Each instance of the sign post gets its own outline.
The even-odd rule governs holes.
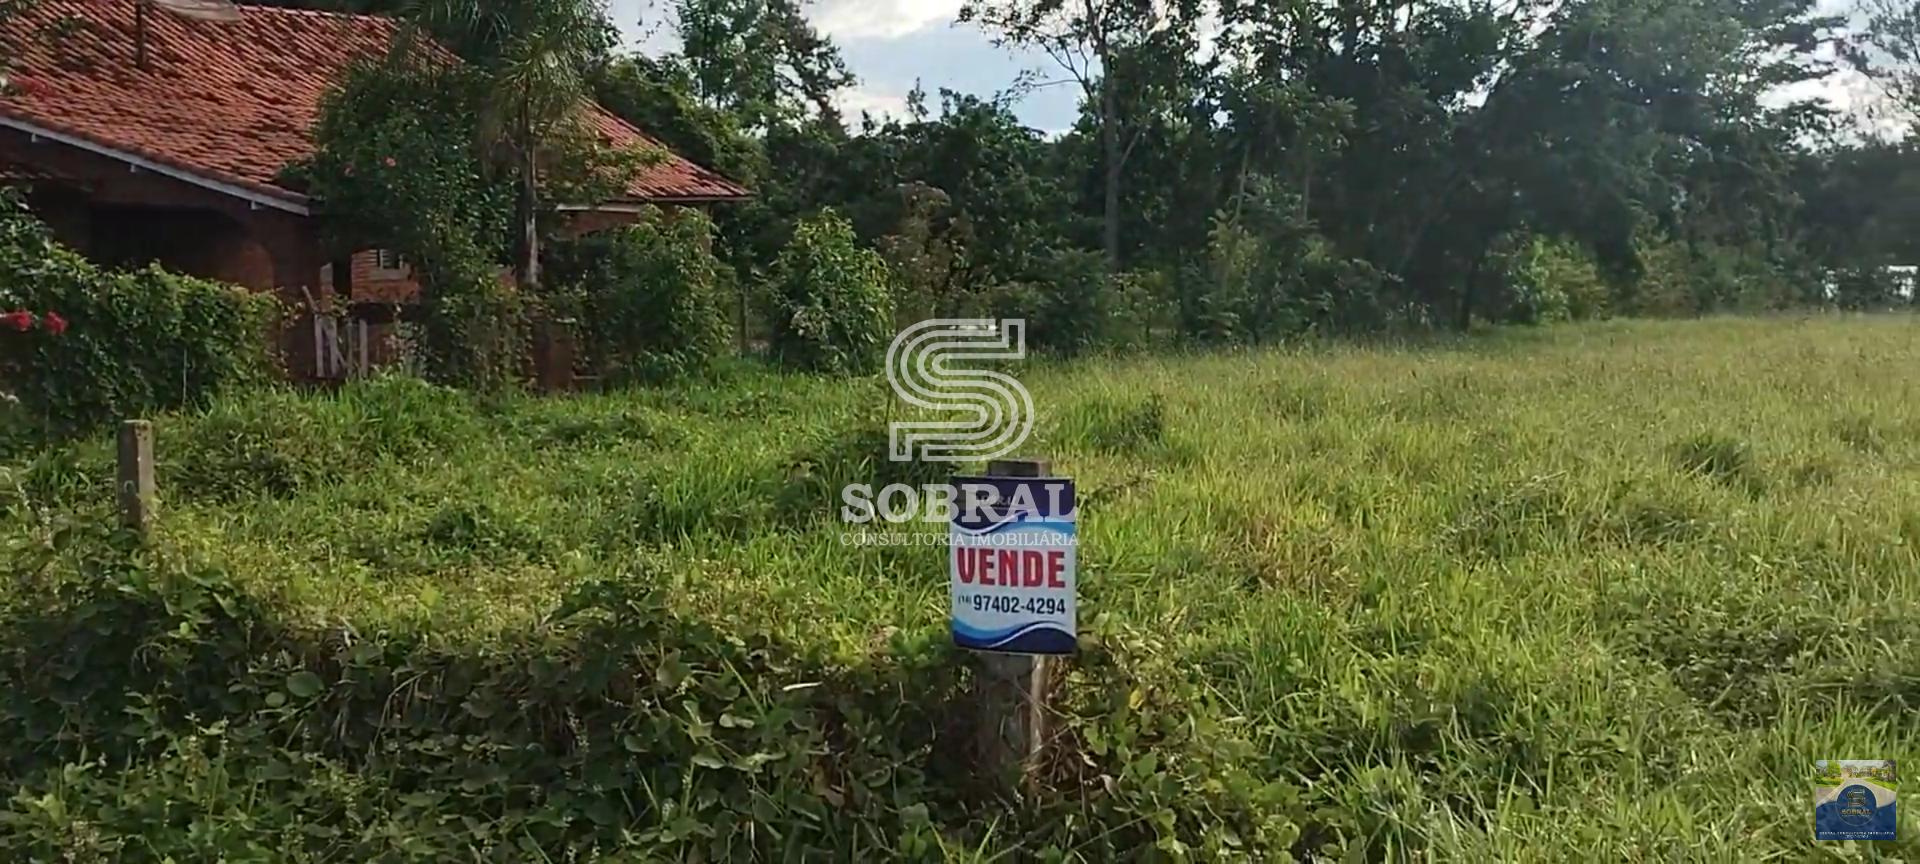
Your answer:
[[[993,461],[985,478],[955,478],[959,493],[956,516],[950,526],[950,621],[955,644],[980,653],[975,728],[977,757],[998,777],[1015,771],[1029,788],[1037,779],[1049,737],[1050,699],[1061,657],[1074,653],[1077,640],[1077,504],[1072,480],[1050,477],[1047,462],[1034,460]]]
[[[156,504],[156,492],[153,450],[153,430],[150,422],[143,420],[123,421],[119,432],[117,458],[117,495],[122,524],[144,537],[152,526]]]

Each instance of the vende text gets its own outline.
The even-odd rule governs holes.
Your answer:
[[[961,583],[989,586],[1063,589],[1067,587],[1062,578],[1065,568],[1065,551],[1012,550],[974,547],[955,547],[953,551],[955,570]]]

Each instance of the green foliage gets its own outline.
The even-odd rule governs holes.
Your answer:
[[[1783,308],[1808,295],[1808,287],[1795,281],[1815,281],[1812,274],[1795,272],[1772,260],[1758,248],[1735,248],[1713,243],[1686,244],[1661,240],[1643,233],[1637,248],[1641,271],[1621,300],[1621,306],[1630,313],[1644,315],[1687,315],[1719,310],[1763,310]]]
[[[506,258],[513,203],[512,190],[497,181],[477,154],[470,130],[446,119],[472,117],[480,110],[486,82],[461,66],[359,64],[328,94],[315,127],[316,152],[311,159],[290,169],[288,175],[326,203],[340,249],[377,247],[401,250],[413,263],[422,287],[426,318],[422,345],[426,372],[435,380],[489,389],[518,381],[526,343],[524,303],[503,282],[500,263]]]
[[[1500,319],[1529,324],[1570,320],[1584,320],[1606,317],[1612,292],[1591,254],[1574,241],[1534,235],[1529,237],[1507,257],[1505,279],[1509,297]]]
[[[849,223],[831,210],[802,221],[774,265],[766,290],[774,355],[783,363],[798,369],[836,373],[864,373],[877,369],[893,331],[889,276],[884,259],[859,245]]]
[[[156,447],[168,457],[162,460],[160,481],[178,497],[219,501],[240,500],[256,496],[286,497],[327,484],[346,466],[357,460],[411,460],[480,432],[472,412],[459,393],[416,380],[396,377],[353,382],[335,393],[315,398],[285,390],[257,390],[217,402],[195,420],[191,434],[176,435],[163,425]]]
[[[1029,280],[995,286],[986,294],[994,318],[1026,320],[1028,344],[1034,349],[1070,356],[1088,351],[1106,342],[1112,323],[1109,315],[1113,298],[1104,261],[1096,252],[1072,249],[1054,250],[1041,264],[1042,270]]]
[[[311,159],[289,169],[287,178],[326,202],[337,246],[351,247],[358,243],[396,248],[417,260],[464,257],[493,261],[505,257],[512,205],[511,191],[493,180],[472,146],[471,132],[447,119],[472,116],[479,108],[483,83],[460,66],[417,66],[364,63],[352,67],[323,102],[314,130],[317,151]]]
[[[713,168],[734,181],[754,187],[769,174],[765,154],[741,127],[741,122],[734,114],[702,103],[693,93],[693,87],[684,70],[672,62],[635,54],[615,60],[595,72],[594,91],[600,105],[696,163]]]
[[[841,120],[832,100],[835,93],[854,82],[837,48],[809,23],[798,0],[675,0],[673,22],[684,49],[678,61],[683,64],[695,93],[710,104],[723,105],[749,128],[762,130],[803,120],[810,114],[837,128]]]
[[[36,424],[55,431],[75,431],[153,411],[203,404],[220,389],[266,376],[272,368],[266,347],[275,339],[276,305],[272,299],[237,287],[182,276],[153,267],[128,273],[105,270],[58,243],[12,191],[0,189],[0,312],[26,311],[41,319],[24,331],[0,326],[0,382]],[[51,319],[64,321],[64,326],[50,326]]]
[[[1366,262],[1341,257],[1304,212],[1299,198],[1266,181],[1253,183],[1232,208],[1215,215],[1202,270],[1190,273],[1178,302],[1183,336],[1200,344],[1255,343],[1282,339],[1312,329],[1333,332],[1356,332],[1381,329],[1391,316],[1386,279]]]
[[[650,207],[633,226],[593,234],[550,249],[554,312],[577,319],[581,348],[589,366],[617,383],[637,379],[645,380],[699,372],[726,349],[729,334],[718,262],[711,252],[713,224],[698,211],[664,212]]]
[[[1841,309],[1856,310],[1885,310],[1902,306],[1912,302],[1913,296],[1902,296],[1902,286],[1892,273],[1883,268],[1870,266],[1853,266],[1844,268],[1833,274],[1833,300]]]
[[[891,232],[875,240],[875,247],[887,264],[895,291],[893,305],[898,325],[903,328],[917,322],[934,318],[976,317],[980,300],[963,280],[963,267],[970,256],[971,224],[955,217],[951,198],[941,190],[915,182],[900,188],[899,214],[892,221]]]

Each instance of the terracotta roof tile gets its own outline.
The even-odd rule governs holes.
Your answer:
[[[312,153],[309,132],[327,89],[355,59],[383,54],[398,28],[394,21],[375,16],[244,6],[238,22],[220,23],[190,19],[158,10],[148,11],[147,67],[135,64],[135,3],[131,0],[43,0],[6,26],[0,44],[14,46],[7,74],[15,86],[0,101],[0,115],[289,202],[303,200],[295,191],[276,185],[281,168]],[[667,159],[646,169],[629,190],[635,200],[733,199],[749,193],[719,174],[670,153]],[[665,147],[625,122],[594,105],[593,122],[613,144]]]

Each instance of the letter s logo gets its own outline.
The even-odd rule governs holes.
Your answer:
[[[1025,320],[963,319],[935,319],[920,322],[901,332],[889,346],[886,359],[886,375],[895,392],[910,405],[944,414],[953,419],[896,422],[890,425],[890,460],[898,461],[959,462],[997,458],[1013,452],[1031,433],[1034,424],[1032,398],[1020,382],[1001,372],[970,367],[958,362],[1026,358]]]

